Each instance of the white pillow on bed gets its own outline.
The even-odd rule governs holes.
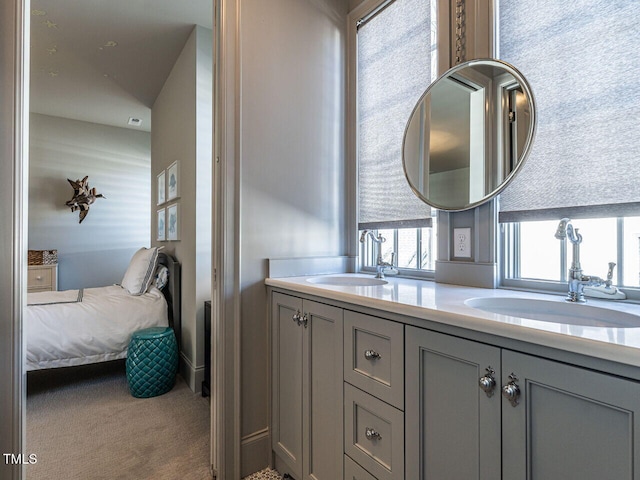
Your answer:
[[[169,278],[169,269],[165,266],[159,264],[157,267],[153,282],[153,283],[159,290],[163,290],[163,288],[167,285]]]
[[[158,247],[146,248],[143,247],[134,254],[125,273],[121,286],[132,295],[141,295],[146,293],[154,277],[158,261]]]

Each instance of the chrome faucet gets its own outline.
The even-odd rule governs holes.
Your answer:
[[[560,222],[554,237],[561,240],[568,238],[572,245],[572,259],[571,266],[568,273],[568,293],[565,301],[577,303],[585,303],[585,287],[587,287],[588,296],[592,296],[600,298],[617,299],[622,299],[626,298],[625,294],[612,285],[613,271],[616,263],[610,262],[606,280],[596,276],[588,275],[583,274],[580,262],[580,245],[582,241],[582,237],[579,233],[579,229],[574,228],[569,218],[563,218]]]
[[[394,268],[394,264],[395,252],[391,252],[391,262],[384,262],[382,255],[382,244],[387,240],[380,234],[376,237],[372,231],[368,230],[363,230],[360,238],[360,242],[363,243],[366,241],[366,238],[368,235],[377,247],[376,272],[375,278],[384,278],[384,273],[387,268]]]

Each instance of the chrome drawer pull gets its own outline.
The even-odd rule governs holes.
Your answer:
[[[376,360],[382,358],[380,354],[377,352],[373,350],[365,350],[364,355],[366,359],[371,360]]]
[[[372,440],[381,440],[381,436],[379,432],[378,433],[375,429],[368,427],[366,427],[365,432],[367,439]]]

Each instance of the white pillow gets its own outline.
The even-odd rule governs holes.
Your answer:
[[[153,279],[158,260],[158,248],[154,247],[148,249],[143,247],[134,254],[125,273],[124,277],[121,284],[123,288],[133,295],[142,295],[147,291]]]
[[[163,290],[163,288],[167,285],[169,278],[169,270],[166,266],[162,265],[158,265],[156,271],[153,283],[159,290]]]

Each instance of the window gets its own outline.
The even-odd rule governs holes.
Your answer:
[[[433,270],[434,261],[435,235],[432,229],[431,209],[414,195],[405,179],[402,163],[402,142],[406,123],[418,99],[437,74],[437,37],[435,0],[396,0],[379,3],[358,20],[355,47],[357,149],[358,167],[358,222],[360,231],[371,230],[381,233],[386,239],[381,252],[386,262],[391,261],[391,252],[395,253],[399,267],[412,271]],[[371,240],[361,246],[362,268],[375,266],[377,254]]]
[[[613,279],[615,285],[635,288],[640,287],[640,217],[577,219],[572,221],[573,226],[578,229],[583,238],[580,248],[580,261],[582,269],[586,274],[599,276],[605,279],[610,261],[616,264]],[[567,242],[559,241],[554,236],[559,220],[520,222],[505,225],[506,241],[513,246],[510,262],[514,267],[508,278],[566,282],[567,274],[572,258],[571,245]]]
[[[583,236],[580,259],[584,273],[605,277],[608,261],[618,264],[613,280],[615,284],[636,287],[640,285],[638,273],[640,190],[637,186],[640,175],[640,143],[637,139],[637,113],[640,108],[640,63],[633,53],[639,41],[640,3],[635,1],[582,0],[572,3],[497,0],[498,57],[515,65],[529,80],[536,100],[538,117],[537,132],[529,159],[518,176],[501,195],[499,219],[503,222],[504,282],[507,286],[519,285],[517,280],[528,279],[565,282],[572,249],[553,237],[560,218],[569,217]]]
[[[433,227],[393,229],[382,229],[373,231],[375,235],[381,234],[385,239],[380,252],[384,261],[391,262],[392,252],[395,257],[395,265],[405,275],[418,275],[420,271],[435,271],[436,249],[436,222]],[[377,248],[368,237],[366,242],[361,246],[362,269],[367,270],[374,270],[377,260]]]

